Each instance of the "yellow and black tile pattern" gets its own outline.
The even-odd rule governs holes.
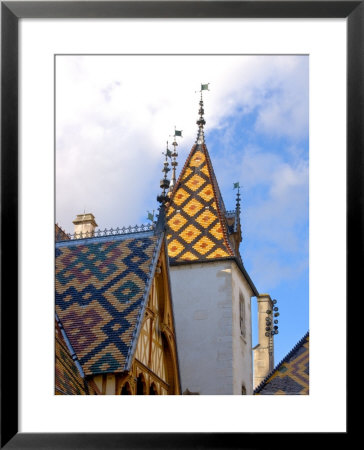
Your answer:
[[[227,226],[224,214],[224,207],[221,196],[206,147],[203,143],[193,147],[172,193],[167,213],[167,232],[168,254],[171,262],[211,260],[234,256],[227,234]]]

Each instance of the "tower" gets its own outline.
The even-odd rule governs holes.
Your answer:
[[[259,343],[253,348],[254,356],[254,388],[256,388],[274,368],[274,346],[272,330],[272,321],[278,322],[277,318],[273,318],[276,313],[273,312],[274,304],[271,298],[268,294],[262,294],[257,298],[258,306],[258,335]],[[277,325],[273,326],[278,329]]]
[[[92,237],[94,234],[95,228],[98,226],[92,213],[84,213],[82,214],[78,214],[76,218],[73,222],[75,226],[75,234],[77,234],[79,238],[80,237]]]
[[[170,265],[170,270],[181,378],[182,392],[192,392],[202,394],[253,394],[251,312],[251,297],[259,295],[244,266],[239,251],[239,244],[241,240],[240,213],[240,194],[238,193],[236,211],[226,211],[205,141],[204,132],[205,123],[202,90],[207,89],[207,85],[202,85],[199,106],[198,131],[196,141],[172,190],[166,212],[168,252]]]

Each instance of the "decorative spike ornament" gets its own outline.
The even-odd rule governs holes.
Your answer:
[[[172,144],[174,148],[173,152],[171,153],[171,157],[172,161],[171,162],[172,170],[172,174],[170,186],[169,191],[171,192],[173,189],[175,185],[176,181],[176,168],[178,164],[178,163],[176,159],[178,155],[176,148],[178,145],[176,138],[177,136],[182,137],[182,131],[180,130],[176,130],[175,128],[174,136],[174,140]]]
[[[235,182],[233,185],[233,189],[237,189],[236,204],[236,208],[237,220],[240,221],[240,186],[239,182]]]
[[[200,145],[204,143],[204,126],[206,122],[204,118],[204,110],[203,105],[204,107],[203,100],[202,91],[205,90],[209,90],[208,87],[209,82],[208,84],[201,84],[200,97],[200,101],[199,103],[200,107],[198,112],[199,116],[198,120],[196,122],[199,128],[198,131],[197,140],[196,138],[196,143]]]
[[[171,153],[168,147],[168,140],[167,143],[166,152],[162,154],[166,155],[165,156],[164,166],[162,170],[163,173],[164,171],[164,177],[160,181],[160,186],[162,190],[162,193],[157,197],[157,201],[163,205],[169,200],[168,196],[166,195],[166,191],[167,191],[170,185],[170,181],[167,177],[167,174],[170,170],[168,160],[168,156],[172,154]]]
[[[236,200],[236,209],[237,213],[240,213],[240,192],[238,189]]]

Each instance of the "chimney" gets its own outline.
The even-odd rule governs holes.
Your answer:
[[[257,297],[258,307],[258,330],[259,342],[257,346],[253,348],[254,356],[254,388],[256,388],[274,368],[274,341],[271,332],[274,317],[273,312],[273,303],[269,294],[262,294]]]
[[[75,238],[80,238],[84,237],[85,238],[94,236],[94,232],[96,227],[98,226],[92,213],[82,213],[84,214],[79,214],[73,222],[75,226],[74,228]]]

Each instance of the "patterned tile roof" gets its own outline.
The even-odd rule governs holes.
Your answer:
[[[66,232],[57,224],[55,224],[55,240],[56,242],[65,240],[69,240],[70,239]]]
[[[59,325],[55,321],[55,391],[56,395],[84,395],[88,394],[87,387],[84,380],[72,358],[71,354],[63,337]]]
[[[255,395],[309,395],[309,331],[286,356],[266,378],[254,391]]]
[[[155,236],[153,232],[144,232],[133,235],[111,236],[67,241],[56,243],[56,311],[86,376],[127,370],[133,353],[139,329],[139,325],[144,310],[161,244],[164,235]]]
[[[235,256],[234,252],[228,237],[229,232],[225,216],[226,211],[213,169],[209,155],[205,144],[196,144],[192,148],[172,193],[167,213],[167,231],[168,253],[171,263],[185,261],[203,261]]]

